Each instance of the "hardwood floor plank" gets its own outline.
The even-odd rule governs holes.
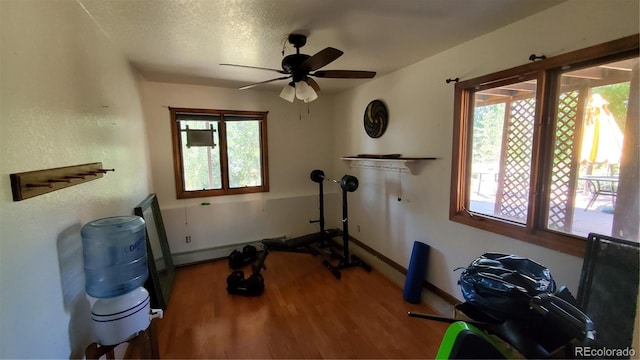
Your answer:
[[[435,313],[433,309],[421,304],[409,304],[402,299],[402,289],[376,271],[368,272],[361,268],[345,269],[339,281],[323,266],[321,257],[304,254],[272,252],[267,259],[267,270],[262,272],[265,280],[265,291],[260,297],[246,297],[229,295],[226,290],[226,278],[231,272],[225,259],[178,268],[170,300],[163,319],[156,320],[161,358],[278,358],[368,359],[373,358],[434,358],[447,324],[407,317],[407,311]],[[247,266],[244,271],[251,272]]]

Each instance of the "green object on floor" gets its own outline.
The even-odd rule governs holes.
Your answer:
[[[442,340],[435,359],[459,359],[464,358],[487,359],[506,359],[506,356],[496,347],[491,339],[482,331],[474,326],[462,321],[459,321],[452,324],[448,327]]]

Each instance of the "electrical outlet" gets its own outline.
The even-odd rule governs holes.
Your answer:
[[[186,239],[186,243],[190,243],[191,241],[191,236],[186,236],[185,241]]]

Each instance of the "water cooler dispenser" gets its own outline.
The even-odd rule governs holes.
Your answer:
[[[149,327],[152,317],[162,317],[161,309],[158,316],[155,310],[150,309],[150,297],[148,292],[143,286],[148,276],[146,237],[145,223],[143,218],[136,216],[119,216],[94,220],[84,225],[81,230],[86,281],[85,286],[87,294],[98,299],[91,308],[92,325],[97,343],[104,345],[115,345],[128,340]]]

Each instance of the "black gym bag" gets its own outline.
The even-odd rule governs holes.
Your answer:
[[[552,351],[562,348],[575,339],[584,345],[594,345],[595,331],[594,325],[590,318],[578,308],[576,300],[565,287],[558,289],[549,269],[529,259],[513,255],[494,253],[486,253],[473,261],[461,274],[459,282],[468,314],[472,319],[487,322],[487,327],[517,349],[527,358],[544,358],[549,356]]]
[[[495,253],[486,253],[473,261],[461,274],[459,283],[464,299],[472,305],[480,308],[489,316],[498,321],[529,316],[529,302],[531,297],[541,294],[556,293],[556,284],[549,270],[545,267],[527,258]]]

